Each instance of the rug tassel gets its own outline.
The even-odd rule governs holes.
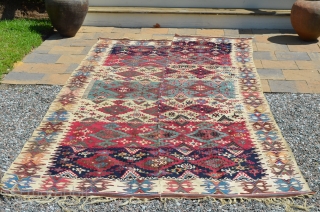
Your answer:
[[[87,199],[86,197],[84,201],[79,208],[83,210],[84,210],[84,208],[87,204],[87,202],[89,198],[87,196]]]
[[[237,204],[237,199],[235,197],[233,200],[234,205],[235,204]]]
[[[222,199],[219,199],[222,205],[226,205],[227,204],[226,200]]]
[[[118,205],[120,206],[124,206],[129,204],[131,202],[128,200],[120,204]]]
[[[306,205],[306,201],[305,199],[304,205],[298,205],[294,204],[294,202],[293,198],[280,199],[272,198],[269,198],[265,199],[256,199],[261,202],[262,202],[268,206],[269,208],[272,205],[281,205],[285,206],[285,211],[290,212],[294,211],[294,208],[302,210],[309,211],[310,208],[312,208],[312,206],[307,207],[309,206]]]
[[[63,196],[57,197],[49,195],[45,196],[27,196],[19,195],[19,196],[9,193],[0,193],[7,196],[15,198],[19,197],[25,199],[21,201],[17,201],[14,205],[23,203],[34,202],[41,204],[56,203],[61,207],[63,211],[72,211],[67,207],[78,207],[78,210],[85,210],[85,206],[97,203],[105,203],[117,200],[122,200],[124,201],[118,205],[123,206],[130,204],[137,204],[146,203],[152,199],[132,197],[127,199],[120,198],[88,196],[84,197],[72,196]],[[306,197],[312,197],[312,195],[301,195],[301,196],[282,198],[220,198],[210,197],[194,198],[199,203],[204,201],[208,201],[215,202],[220,201],[221,205],[235,204],[239,202],[251,201],[255,200],[263,203],[269,207],[272,205],[280,205],[285,207],[285,211],[290,212],[294,211],[294,209],[298,209],[308,211],[314,206],[308,206]],[[163,204],[165,210],[167,210],[167,201],[172,200],[176,201],[177,205],[181,204],[177,200],[184,200],[187,198],[176,198],[160,197],[160,200]],[[303,205],[297,205],[293,200],[298,199],[304,200]]]
[[[51,203],[59,199],[58,197],[54,197],[48,196],[47,198],[42,200],[43,199],[36,199],[35,203],[36,202],[40,204],[44,204]]]

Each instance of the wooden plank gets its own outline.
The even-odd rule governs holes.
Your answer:
[[[261,16],[243,15],[223,15],[201,14],[166,14],[144,13],[88,13],[83,25],[98,26],[121,27],[138,28],[142,27],[151,28],[158,23],[163,28],[177,27],[182,28],[187,28],[232,29],[292,29],[290,20],[290,16],[267,16],[259,15]]]
[[[140,7],[173,8],[209,8],[232,9],[230,8],[237,9],[262,9],[260,8],[267,9],[286,10],[290,10],[292,6],[296,0],[269,0],[265,1],[261,0],[90,0],[89,5],[93,7]]]
[[[225,9],[203,8],[165,8],[143,7],[89,7],[89,13],[138,13],[161,14],[193,14],[228,15],[248,15],[271,16],[290,16],[291,10],[282,10],[260,9]]]

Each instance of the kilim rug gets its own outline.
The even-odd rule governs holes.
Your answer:
[[[141,41],[100,39],[82,63],[74,72],[53,103],[43,120],[1,181],[2,194],[32,197],[67,196],[89,197],[97,202],[122,198],[146,199],[151,198],[190,198],[237,199],[258,198],[268,200],[285,198],[312,194],[297,165],[293,155],[274,120],[263,94],[258,75],[253,63],[251,39],[243,38],[221,38],[176,36],[172,41]]]

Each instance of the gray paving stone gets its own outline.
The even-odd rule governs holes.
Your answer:
[[[52,48],[52,46],[44,46],[42,45],[38,47],[32,51],[32,53],[45,54],[47,54]]]
[[[175,36],[175,34],[151,34],[154,36]]]
[[[279,30],[273,29],[252,29],[252,33],[255,34],[279,34],[280,32]]]
[[[32,53],[28,55],[23,59],[24,64],[25,63],[54,63],[62,56],[59,54],[46,54]]]
[[[83,40],[80,39],[76,40],[72,40],[74,41],[70,43],[70,46],[77,47],[91,47],[99,41],[97,40]]]
[[[96,40],[100,37],[98,33],[84,33],[84,35],[82,37],[83,39],[88,40]]]
[[[269,85],[272,92],[282,92],[297,93],[297,90],[295,82],[295,81],[276,80],[275,80],[269,80]]]
[[[83,55],[87,55],[91,49],[93,47],[86,46],[88,47],[85,47],[81,53]]]
[[[40,45],[43,46],[47,46],[52,47],[53,46],[60,45],[61,40],[46,40]]]
[[[60,40],[60,41],[59,45],[62,46],[71,46],[71,44],[78,41],[79,42],[83,41],[85,40],[77,39],[71,39],[68,38],[64,39]]]
[[[308,54],[311,59],[311,60],[316,61],[320,61],[320,53],[316,52],[308,52]]]
[[[187,35],[195,35],[197,30],[198,29],[192,28],[194,29],[190,28],[169,28],[168,32],[166,33],[171,34]]]
[[[296,34],[295,30],[293,29],[280,29],[280,31],[279,29],[280,33],[285,34]]]
[[[253,38],[253,35],[249,34],[239,34],[239,37],[242,38]]]
[[[4,81],[8,80],[9,81],[37,81],[42,79],[45,75],[46,74],[40,73],[36,73],[18,72],[11,72],[5,76]]]
[[[73,63],[71,64],[70,65],[65,72],[66,73],[71,73],[80,65],[76,63]]]
[[[111,32],[118,33],[116,32],[121,33],[139,33],[141,32],[141,28],[113,28]]]
[[[64,39],[60,34],[56,32],[56,33],[52,35],[48,38],[46,39],[49,40],[57,40]]]
[[[224,29],[224,33],[226,37],[227,36],[239,37],[239,30],[237,29]]]
[[[274,60],[276,59],[273,53],[274,52],[266,51],[256,51],[254,52],[253,53],[253,58],[257,60]]]
[[[274,47],[276,51],[289,52],[290,52],[290,51],[287,45],[283,44],[272,43],[272,44]]]
[[[311,60],[308,54],[309,53],[303,52],[284,52],[276,51],[275,54],[277,59],[280,60],[300,60],[307,61]]]
[[[285,78],[281,69],[257,69],[259,75],[261,79],[285,79]]]
[[[287,52],[285,51],[289,52],[290,51],[287,45],[283,44],[273,43],[263,43],[255,42],[257,46],[257,49],[260,51],[278,51]]]
[[[239,29],[239,34],[253,34],[252,31],[252,29]]]

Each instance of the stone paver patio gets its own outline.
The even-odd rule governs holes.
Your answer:
[[[56,33],[43,42],[41,46],[35,49],[20,62],[16,63],[14,68],[9,74],[5,76],[1,83],[14,84],[40,84],[61,85],[65,84],[71,73],[79,64],[84,58],[99,37],[114,39],[120,39],[122,38],[148,40],[153,39],[157,40],[166,39],[172,39],[175,34],[184,35],[192,35],[238,37],[254,37],[253,43],[254,57],[254,61],[262,82],[264,92],[316,93],[320,93],[320,42],[304,42],[300,40],[293,30],[262,30],[212,29],[191,29],[169,28],[124,28],[102,27],[87,27],[83,26],[74,38],[62,38]]]

